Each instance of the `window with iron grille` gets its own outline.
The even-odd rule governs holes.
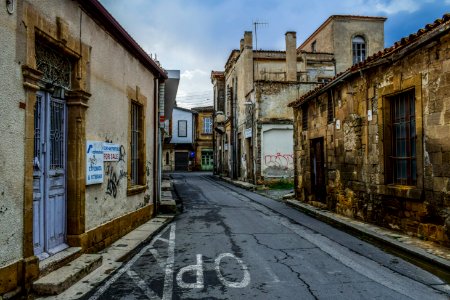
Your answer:
[[[142,120],[143,116],[142,110],[142,106],[135,102],[131,102],[131,153],[130,157],[131,161],[131,165],[130,180],[132,185],[140,185],[144,184],[144,178],[142,170],[143,166],[143,161],[142,157],[144,152],[143,145],[143,124]]]
[[[307,104],[305,104],[301,107],[302,111],[302,130],[307,130],[308,128],[308,108]]]
[[[212,119],[209,117],[204,117],[203,120],[203,133],[206,134],[212,134]]]
[[[365,60],[366,56],[366,44],[365,39],[361,36],[355,36],[352,40],[352,46],[353,60],[353,64],[356,64]]]
[[[388,179],[389,183],[404,185],[414,185],[417,183],[416,156],[416,144],[417,138],[416,133],[415,104],[414,89],[394,96],[388,99],[390,108],[390,123],[388,127],[390,132],[388,133],[391,137],[390,149],[388,149]]]
[[[332,92],[330,91],[328,91],[327,96],[327,119],[328,123],[332,123],[334,120],[334,109],[332,96]]]

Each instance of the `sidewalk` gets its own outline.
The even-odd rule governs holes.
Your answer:
[[[55,296],[37,297],[35,299],[78,299],[84,297],[94,288],[98,286],[114,272],[120,268],[128,258],[135,254],[138,249],[159,232],[175,217],[171,215],[159,215],[127,234],[99,253],[102,257],[103,263],[91,273],[87,275],[63,292]]]
[[[158,215],[119,239],[109,246],[98,253],[85,255],[89,259],[96,259],[96,266],[92,267],[88,266],[87,274],[77,275],[83,267],[77,264],[76,260],[50,273],[50,277],[42,277],[37,281],[44,281],[38,285],[41,290],[50,291],[45,294],[59,294],[52,296],[46,296],[36,295],[36,299],[76,299],[83,298],[121,267],[132,256],[138,251],[156,235],[169,223],[170,223],[177,213],[177,209],[176,202],[171,192],[174,188],[171,179],[164,179],[162,183],[162,196]],[[65,279],[69,277],[72,283],[66,284]],[[61,286],[72,285],[63,288]],[[73,280],[71,278],[78,278]],[[65,289],[63,292],[59,291]]]
[[[292,199],[288,199],[284,201],[287,205],[294,207],[302,212],[343,230],[355,235],[361,236],[367,240],[373,241],[378,244],[384,245],[388,248],[393,249],[401,255],[417,260],[437,266],[445,271],[450,272],[450,249],[429,241],[425,241],[405,234],[375,225],[355,220],[326,210],[320,209],[308,204]],[[231,178],[217,176],[217,178],[247,190],[254,191],[257,189],[255,185],[245,182],[229,179]]]

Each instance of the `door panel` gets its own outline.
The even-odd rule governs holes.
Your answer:
[[[36,99],[34,114],[34,146],[33,169],[33,240],[34,254],[40,257],[40,256],[44,251],[45,238],[44,227],[44,201],[43,197],[44,185],[44,180],[43,171],[45,167],[42,150],[43,142],[45,134],[42,133],[45,129],[45,121],[42,115],[45,106],[44,103],[44,94],[38,92]]]
[[[189,159],[189,152],[175,152],[175,170],[178,171],[188,171]]]
[[[311,189],[315,196],[317,201],[326,202],[326,195],[325,172],[324,149],[324,138],[318,138],[311,140],[311,147],[310,145],[311,152],[310,156],[311,158]]]
[[[33,218],[34,216],[33,228],[34,234],[35,254],[42,259],[47,256],[55,253],[67,247],[65,243],[66,235],[66,117],[66,106],[64,100],[56,99],[52,98],[48,93],[38,93],[37,98],[36,110],[41,112],[35,112],[35,148],[33,193],[34,205]]]

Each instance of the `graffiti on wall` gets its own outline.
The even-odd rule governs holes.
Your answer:
[[[274,154],[269,154],[265,155],[264,160],[264,162],[267,167],[276,167],[283,168],[287,169],[293,167],[293,161],[294,157],[293,154],[285,154],[278,153]]]
[[[264,162],[265,168],[263,172],[264,176],[271,177],[292,177],[294,173],[294,158],[293,154],[285,154],[277,153],[275,154],[268,154],[264,156]]]
[[[115,198],[117,197],[117,193],[119,185],[122,179],[127,177],[127,171],[126,173],[123,169],[116,171],[118,172],[115,171],[113,166],[110,165],[106,167],[105,174],[108,177],[107,182],[106,194],[113,196]]]

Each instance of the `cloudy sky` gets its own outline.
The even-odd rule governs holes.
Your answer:
[[[268,23],[258,28],[258,49],[284,50],[284,32],[296,30],[298,46],[332,14],[343,14],[381,16],[389,18],[385,24],[385,47],[390,46],[402,37],[414,32],[450,11],[450,0],[271,0],[99,0],[142,47],[147,52],[155,55],[165,69],[177,69],[181,71],[181,79],[177,99],[178,106],[186,107],[212,105],[212,86],[210,82],[210,70],[222,70],[231,50],[239,48],[239,42],[244,32],[253,30],[253,22]]]

